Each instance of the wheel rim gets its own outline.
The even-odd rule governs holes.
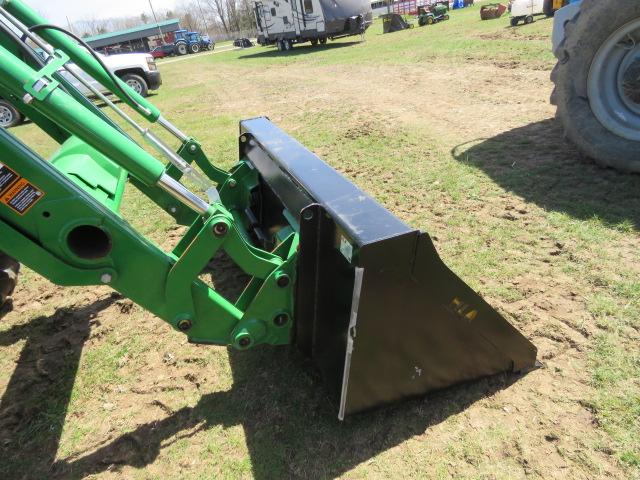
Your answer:
[[[7,107],[3,105],[0,105],[0,127],[6,128],[6,127],[10,126],[14,119],[14,116],[12,111]]]
[[[632,141],[640,141],[640,18],[622,27],[607,39],[595,56],[590,69],[588,80],[588,96],[591,108],[595,116],[605,128],[617,135]]]
[[[139,81],[138,81],[134,79],[127,79],[126,84],[132,88],[136,93],[141,94],[143,89],[142,86]]]

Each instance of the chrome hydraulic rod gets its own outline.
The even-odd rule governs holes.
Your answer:
[[[174,125],[161,115],[156,122],[159,124],[169,132],[177,138],[184,143],[190,138],[180,130]]]
[[[189,207],[201,215],[206,214],[209,208],[209,204],[193,193],[182,184],[165,173],[160,178],[157,183],[158,186],[185,205]]]

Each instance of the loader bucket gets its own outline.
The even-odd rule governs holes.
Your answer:
[[[523,371],[536,366],[536,348],[485,301],[443,264],[428,235],[408,226],[300,144],[263,117],[241,122],[240,155],[259,172],[260,184],[252,210],[264,231],[275,231],[287,222],[300,234],[295,305],[296,330],[295,343],[319,367],[339,408],[339,418],[374,407],[497,373]]]

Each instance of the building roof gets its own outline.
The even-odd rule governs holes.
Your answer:
[[[105,46],[128,41],[158,35],[158,27],[165,33],[172,32],[180,29],[179,19],[171,19],[162,22],[140,25],[129,29],[87,37],[83,38],[92,48],[99,48]]]

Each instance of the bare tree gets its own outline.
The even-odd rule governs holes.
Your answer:
[[[225,2],[222,0],[206,0],[202,3],[204,3],[209,7],[211,11],[215,12],[217,19],[224,29],[225,33],[229,33],[229,26],[226,19],[226,13]]]
[[[75,23],[75,25],[79,31],[87,32],[89,36],[105,33],[109,30],[109,22],[104,19],[98,19],[94,17],[89,17],[87,18]]]
[[[158,12],[159,18],[173,19],[178,18],[182,27],[194,31],[206,33],[215,38],[230,39],[242,32],[255,31],[255,23],[253,11],[253,0],[183,0],[172,9]],[[137,16],[120,17],[107,19],[98,19],[92,16],[74,23],[74,28],[85,36],[89,36],[131,28],[148,22],[150,17],[144,12]]]
[[[227,22],[230,27],[235,31],[239,31],[240,29],[237,11],[236,4],[236,0],[226,0],[227,12]]]

